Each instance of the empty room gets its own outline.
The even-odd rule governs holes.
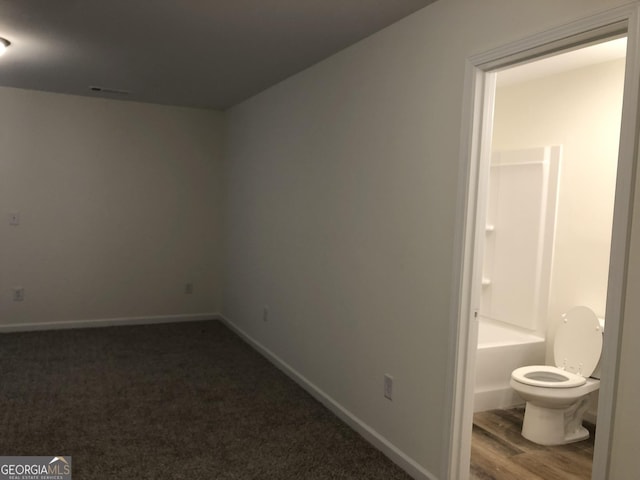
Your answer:
[[[640,303],[640,196],[636,191],[640,124],[640,2],[620,0],[493,0],[292,0],[192,1],[0,0],[0,478],[27,479],[396,479],[443,480],[564,479],[624,480],[636,478],[640,463],[633,409],[640,389],[637,373]],[[478,322],[536,342],[536,359],[498,355],[486,378],[499,377],[500,393],[482,408],[473,386],[482,361]],[[527,218],[524,207],[512,208],[515,242],[499,265],[512,276],[503,284],[481,268],[507,234],[502,217],[489,208],[500,168],[503,206],[525,191],[544,199]],[[525,246],[545,236],[552,247],[531,271],[564,269],[563,300],[546,301],[559,284],[550,273],[544,288],[525,282]],[[571,117],[566,135],[541,138],[527,125],[560,124],[564,103],[587,82],[591,87],[574,109],[596,113]],[[590,260],[576,260],[598,225],[607,244],[598,251],[598,302],[584,278]],[[556,58],[556,79],[502,83],[506,73]],[[566,58],[623,40],[622,52],[569,65]],[[568,405],[540,405],[531,385],[555,396],[590,390]],[[594,339],[592,370],[571,356]],[[605,202],[597,198],[587,179],[607,182]],[[533,384],[519,385],[517,370],[534,366]],[[558,421],[531,433],[550,410]],[[579,184],[584,200],[556,187]],[[527,310],[514,299],[535,296],[536,308]],[[563,335],[569,339],[570,354],[554,352]],[[577,80],[577,69],[589,68],[589,80]],[[575,383],[547,386],[565,376]],[[610,167],[590,173],[588,163]]]

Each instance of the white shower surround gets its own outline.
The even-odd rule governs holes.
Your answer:
[[[547,329],[551,269],[554,246],[559,175],[562,147],[558,146],[541,147],[494,152],[492,156],[487,217],[487,232],[485,243],[483,286],[480,312],[481,316],[526,329],[540,336],[545,336]]]
[[[493,153],[490,179],[482,295],[480,317],[474,400],[474,411],[508,408],[524,402],[511,388],[509,382],[512,370],[523,366],[545,363],[548,306],[561,150],[559,145]]]

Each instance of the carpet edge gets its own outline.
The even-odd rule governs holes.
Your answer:
[[[437,477],[428,471],[405,453],[343,406],[274,353],[255,339],[224,315],[218,314],[218,319],[284,373],[349,426],[357,432],[367,441],[391,460],[413,478],[417,480],[437,480]]]

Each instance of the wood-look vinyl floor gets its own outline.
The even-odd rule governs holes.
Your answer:
[[[591,434],[589,439],[567,445],[547,447],[530,442],[521,436],[524,407],[507,410],[493,410],[474,414],[471,460],[471,480],[587,480],[591,478],[592,463],[595,428],[585,423]]]

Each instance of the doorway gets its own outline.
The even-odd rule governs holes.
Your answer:
[[[471,58],[468,65],[465,90],[466,95],[461,156],[461,185],[466,197],[460,201],[458,234],[459,254],[455,287],[457,296],[453,312],[456,324],[456,363],[454,367],[452,422],[448,455],[448,478],[466,480],[469,476],[478,326],[481,298],[484,245],[487,234],[486,214],[497,72],[512,67],[628,35],[628,48],[625,71],[622,115],[609,264],[606,283],[606,309],[607,328],[602,356],[602,378],[597,412],[598,430],[596,437],[592,478],[603,479],[607,476],[617,369],[617,357],[623,313],[624,289],[626,282],[632,189],[634,182],[637,135],[637,103],[640,72],[637,39],[638,6],[627,6],[567,25]]]
[[[554,338],[563,314],[578,306],[588,307],[604,324],[625,66],[626,37],[621,37],[498,71],[494,97],[490,157],[481,159],[481,169],[488,169],[485,199],[477,199],[486,209],[478,212],[476,223],[486,225],[485,234],[475,239],[478,253],[482,255],[481,285],[472,286],[480,300],[478,312],[478,345],[475,364],[474,415],[471,462],[472,478],[504,478],[504,471],[518,472],[517,478],[537,478],[536,471],[547,468],[546,478],[562,478],[567,475],[587,480],[591,475],[593,437],[567,447],[544,448],[520,438],[523,401],[510,386],[511,372],[520,367],[535,365],[562,365],[562,360],[554,356]],[[584,419],[596,425],[597,391],[589,394],[590,407]],[[516,417],[516,423],[505,430],[504,424]],[[600,378],[598,371],[584,375]]]

